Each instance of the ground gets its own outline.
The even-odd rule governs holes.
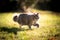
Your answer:
[[[39,23],[40,27],[39,25],[39,28],[37,28],[33,26],[32,25],[32,30],[29,30],[28,26],[26,25],[22,26],[22,28],[20,28],[18,23],[13,21],[14,12],[13,14],[13,12],[5,13],[0,13],[0,40],[60,40],[60,17],[59,19],[60,16],[59,16],[53,13],[56,13],[54,12],[48,11],[44,11],[40,10],[32,9],[33,12],[38,12],[39,14],[40,19],[36,22]]]

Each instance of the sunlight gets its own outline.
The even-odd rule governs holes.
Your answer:
[[[19,16],[21,14],[17,13],[15,13],[14,12],[13,17],[15,16]]]

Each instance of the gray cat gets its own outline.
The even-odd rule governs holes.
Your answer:
[[[39,29],[39,24],[36,23],[39,18],[38,14],[40,13],[38,13],[33,15],[24,14],[20,14],[18,18],[17,15],[13,17],[13,19],[14,21],[19,23],[21,26],[26,25],[28,25],[30,30],[32,25],[33,25],[38,27]]]

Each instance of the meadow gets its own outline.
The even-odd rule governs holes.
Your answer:
[[[32,31],[31,29],[30,31],[27,25],[22,26],[22,28],[18,27],[21,26],[16,22],[13,21],[13,17],[16,12],[0,13],[0,40],[60,40],[60,15],[56,15],[55,12],[47,11],[40,10],[32,9],[33,12],[38,12],[39,13],[39,17],[40,17],[38,21],[36,22],[39,23],[40,27],[39,25],[39,28],[38,28],[34,26],[30,26],[32,27]],[[19,14],[19,13],[18,12],[18,14]]]

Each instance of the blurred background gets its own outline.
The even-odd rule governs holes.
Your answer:
[[[60,4],[59,0],[0,0],[0,12],[9,12],[14,11],[12,12],[21,10],[21,6],[23,2],[24,4],[24,5],[28,6],[32,6],[34,8],[41,10],[47,10],[56,12],[60,12],[59,8],[60,9],[59,3]]]

